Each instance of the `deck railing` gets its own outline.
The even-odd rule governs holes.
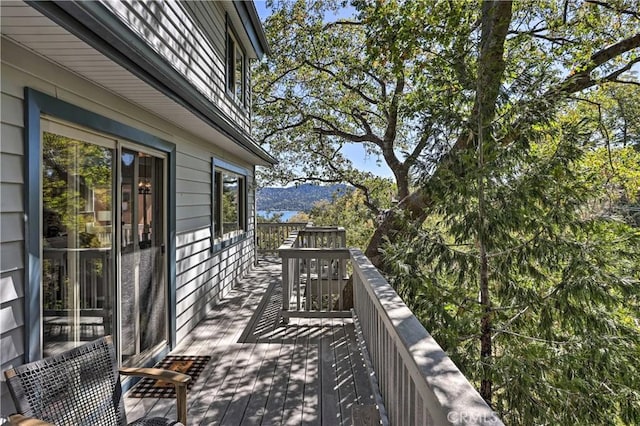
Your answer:
[[[277,255],[279,248],[292,232],[298,230],[303,229],[308,223],[262,223],[258,222],[256,230],[256,245],[258,255]]]
[[[395,425],[411,425],[444,424],[503,425],[500,420],[438,344],[429,334],[387,281],[360,250],[352,249],[354,311],[359,321],[372,365],[375,372],[390,424]]]
[[[283,269],[283,319],[293,316],[347,316],[344,307],[351,303],[377,380],[382,401],[381,416],[384,422],[393,425],[502,425],[501,421],[433,338],[429,334],[387,281],[359,249],[301,247],[305,239],[303,230],[293,232],[279,250]],[[334,281],[340,286],[352,281],[352,293],[342,288],[332,290],[331,281],[320,277],[330,277],[329,270],[350,271],[351,279],[339,273]],[[326,304],[316,304],[312,295],[324,295],[323,300],[334,300]],[[330,298],[338,293],[338,299]],[[316,284],[320,290],[314,290]]]
[[[346,232],[343,227],[325,226],[316,226],[309,224],[298,232],[299,246],[305,248],[346,248]]]
[[[349,251],[345,248],[346,242],[346,234],[344,228],[334,227],[320,227],[308,226],[303,229],[293,232],[280,248],[279,253],[282,260],[283,304],[282,315],[285,321],[294,316],[303,317],[350,317],[351,299],[347,302],[343,293],[348,282],[347,269],[347,264],[349,260]]]

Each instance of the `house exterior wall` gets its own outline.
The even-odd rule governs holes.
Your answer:
[[[194,2],[190,3],[166,2],[150,2],[111,0],[104,0],[103,4],[142,39],[155,50],[158,55],[166,60],[211,102],[220,108],[230,121],[240,126],[245,133],[250,133],[250,121],[249,108],[239,104],[227,95],[225,75],[226,41],[226,15],[219,2]],[[211,31],[207,33],[203,32],[194,17],[207,24]],[[249,65],[245,66],[245,78],[249,87]],[[248,103],[250,97],[247,91]]]
[[[201,146],[189,144],[177,144],[177,187],[176,231],[177,235],[176,248],[176,259],[177,341],[182,340],[195,325],[205,316],[207,311],[230,289],[238,275],[237,271],[244,271],[254,263],[254,191],[248,190],[248,226],[246,238],[222,250],[211,251],[211,174],[212,170],[211,157],[226,158],[215,154]],[[251,174],[246,178],[252,188],[253,175]],[[245,166],[248,171],[252,173],[252,166]]]
[[[0,159],[0,221],[1,227],[0,250],[0,348],[3,371],[24,362],[25,348],[25,283],[25,234],[24,165],[25,157],[24,134],[24,88],[29,87],[120,123],[139,129],[176,145],[176,297],[177,341],[183,339],[234,282],[254,262],[253,231],[254,212],[253,191],[253,166],[221,150],[214,141],[202,140],[154,115],[3,38],[2,43],[1,94],[2,100]],[[235,244],[213,252],[210,239],[212,158],[220,158],[244,168],[250,173],[247,177],[249,196],[247,212],[249,227],[243,238]],[[1,415],[5,416],[14,410],[7,388],[2,377],[1,390]]]
[[[24,179],[23,167],[24,163],[22,101],[20,96],[16,96],[8,86],[4,65],[2,69],[1,100],[2,105],[0,122],[1,130],[0,155],[0,354],[2,362],[0,369],[4,370],[13,365],[22,363],[24,348],[24,227],[23,221],[24,207],[23,187]],[[6,415],[8,407],[14,408],[3,378],[0,387],[1,396],[0,403],[2,415]]]

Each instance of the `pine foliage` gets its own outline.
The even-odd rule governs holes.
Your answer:
[[[640,157],[633,148],[597,146],[598,128],[584,121],[576,121],[571,113],[538,127],[508,149],[489,142],[486,150],[492,161],[479,170],[473,157],[455,159],[459,170],[447,178],[429,181],[429,189],[438,201],[422,229],[386,248],[386,259],[393,269],[390,276],[399,293],[469,379],[477,383],[488,375],[494,386],[493,406],[506,424],[640,424],[640,229],[629,224],[622,215],[613,215],[604,200],[636,199],[640,194],[640,179],[636,178]],[[482,307],[478,300],[479,265],[478,232],[480,228],[477,191],[478,174],[486,182],[485,236],[489,269],[493,351],[490,365],[483,365],[478,356]],[[588,110],[575,111],[584,117]]]

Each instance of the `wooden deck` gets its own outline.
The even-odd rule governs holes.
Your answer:
[[[211,355],[211,360],[188,394],[188,424],[218,425],[352,425],[351,415],[354,404],[374,404],[374,398],[364,361],[356,340],[352,319],[306,319],[292,318],[287,326],[281,323],[279,313],[282,305],[280,276],[281,267],[279,262],[262,260],[215,308],[172,353],[178,355]],[[124,397],[129,421],[145,415],[176,417],[175,399],[135,398]]]

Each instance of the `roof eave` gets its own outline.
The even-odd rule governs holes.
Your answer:
[[[271,51],[267,41],[265,33],[257,11],[253,1],[239,0],[235,0],[234,3],[235,8],[243,23],[245,29],[258,58],[259,60],[265,55],[270,55]]]
[[[92,2],[43,2],[26,0],[28,4],[67,30],[162,93],[189,110],[206,123],[228,137],[264,163],[258,165],[275,165],[278,161],[261,147],[249,136],[233,125],[220,109],[199,92],[174,69],[160,57],[144,42],[134,43],[138,38],[126,25],[110,16],[101,4]]]

